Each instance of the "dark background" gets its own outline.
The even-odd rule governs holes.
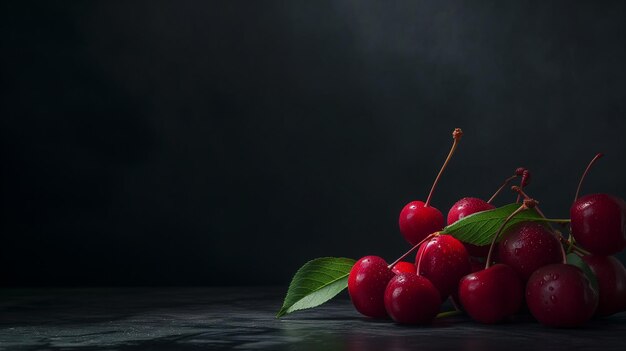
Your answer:
[[[445,213],[456,200],[467,195],[487,198],[517,166],[527,166],[534,175],[529,190],[550,217],[567,217],[579,176],[589,160],[600,150],[606,154],[587,179],[583,192],[606,192],[626,197],[623,162],[626,155],[626,7],[624,2],[382,1],[249,1],[186,1],[25,3],[17,1],[0,4],[1,74],[1,200],[0,281],[2,285],[222,285],[287,284],[292,273],[307,260],[321,256],[357,257],[375,253],[391,261],[408,248],[397,230],[397,214],[408,200],[424,199],[452,141],[451,129],[461,126],[466,134],[432,202]],[[497,204],[511,203],[513,196],[505,193]]]

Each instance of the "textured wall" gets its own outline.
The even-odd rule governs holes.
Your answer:
[[[461,196],[487,196],[520,164],[533,170],[530,192],[551,217],[566,217],[581,170],[598,150],[607,154],[587,179],[583,192],[609,192],[626,198],[623,161],[626,155],[626,10],[624,2],[381,1],[187,2],[86,2],[38,5],[17,2],[0,4],[2,185],[1,196],[0,283],[5,285],[120,284],[284,284],[302,263],[319,255],[357,257],[374,253],[392,260],[407,248],[397,229],[397,215],[406,201],[424,199],[451,143],[451,129],[462,126],[466,135],[432,202],[444,212]],[[508,193],[498,203],[511,202]]]

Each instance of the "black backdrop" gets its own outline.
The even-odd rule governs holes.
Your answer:
[[[626,10],[624,2],[382,1],[212,1],[116,1],[33,3],[14,1],[0,4],[1,73],[2,211],[0,250],[0,281],[2,285],[214,285],[285,284],[300,265],[313,257],[377,254],[391,261],[407,248],[397,229],[398,212],[407,201],[424,198],[451,144],[451,129],[462,126],[466,134],[432,202],[445,213],[453,202],[464,196],[487,196],[520,164],[532,170],[532,183],[528,189],[551,217],[566,217],[580,173],[596,151],[607,153],[585,183],[584,192],[609,192],[626,198],[623,161],[626,155]],[[498,204],[510,202],[513,196],[507,193]]]

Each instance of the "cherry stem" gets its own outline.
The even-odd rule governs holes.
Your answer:
[[[567,240],[568,243],[570,248],[574,246],[575,244],[575,240],[573,236],[571,235],[571,231],[570,229],[570,234]]]
[[[587,256],[592,254],[590,252],[583,249],[577,246],[572,246],[573,252],[574,252],[582,256]]]
[[[519,203],[520,199],[521,195],[522,196],[520,192],[518,192],[516,200],[516,203]],[[519,187],[520,191],[523,191],[523,178],[520,182],[520,186]]]
[[[574,200],[575,201],[578,199],[580,190],[583,182],[586,176],[590,169],[593,165],[599,158],[603,157],[603,153],[598,153],[589,163],[582,176],[579,182]]]
[[[566,224],[571,222],[571,219],[550,219],[546,217],[544,213],[540,210],[539,206],[538,205],[534,207],[538,214],[550,224],[553,223],[558,223],[562,225],[566,225]],[[532,200],[532,198],[526,193],[517,186],[513,186],[511,189],[516,192],[517,192],[523,196],[525,200]]]
[[[420,275],[420,267],[423,256],[426,251],[428,247],[427,247],[423,250],[422,249],[420,256],[417,258],[416,273],[419,277]]]
[[[571,232],[571,227],[570,225],[569,236],[567,240],[567,241],[569,244],[570,248],[576,245],[576,241]]]
[[[451,158],[454,153],[463,134],[462,130],[460,128],[456,128],[452,133],[454,141],[449,153],[435,180],[432,186],[426,201],[423,207],[428,207],[435,189],[441,177]]]
[[[487,202],[487,203],[491,203],[500,193],[511,181],[517,177],[517,175],[513,175],[505,180],[504,182],[498,189],[491,197]]]
[[[557,231],[556,231],[558,235],[559,240],[563,245],[567,245],[568,249],[569,250],[582,255],[590,255],[591,253],[584,249],[576,245],[569,240],[565,239],[561,233]]]
[[[529,178],[529,171],[525,169],[522,173],[520,184],[520,189],[522,189],[527,185]],[[519,202],[521,193],[520,195],[518,192],[518,196],[516,202],[517,203]]]
[[[562,245],[559,245],[561,251],[562,257],[562,262],[563,264],[567,264],[567,255],[565,251],[564,245],[560,244]]]
[[[535,207],[537,202],[531,199],[527,200],[525,199],[521,206],[508,216],[505,220],[500,226],[498,230],[494,236],[492,240],[486,261],[485,269],[488,269],[491,265],[491,260],[493,253],[494,248],[498,238],[508,222],[519,213],[532,207]]]
[[[524,192],[522,188],[518,186],[512,186],[511,189],[512,190],[518,193],[518,196],[523,196],[525,200],[532,200],[532,199],[528,194]],[[547,219],[547,218],[544,213],[540,210],[539,206],[535,206],[535,209],[540,216],[545,219]]]
[[[435,236],[439,235],[439,232],[436,232],[429,235],[422,240],[411,248],[410,250],[405,253],[391,264],[389,266],[388,264],[388,269],[392,269],[394,266],[405,258],[418,248],[421,244]]]

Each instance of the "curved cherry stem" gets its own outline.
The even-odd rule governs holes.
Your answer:
[[[498,189],[489,199],[487,202],[487,203],[491,203],[500,193],[511,181],[518,177],[517,175],[513,175],[505,180],[504,182]]]
[[[486,261],[485,269],[488,269],[491,265],[491,260],[493,253],[494,248],[498,238],[508,222],[518,214],[523,211],[536,206],[537,202],[531,199],[527,200],[525,199],[521,206],[508,216],[505,220],[500,226],[498,230],[494,236],[492,240]]]
[[[522,178],[521,176],[520,184],[519,188],[522,190],[528,183],[530,176],[529,171],[526,169],[524,169],[522,173]],[[519,192],[516,201],[516,203],[519,203],[521,194]]]
[[[460,128],[456,128],[452,133],[454,141],[449,153],[434,182],[432,186],[426,201],[423,207],[428,207],[430,203],[431,198],[438,183],[451,158],[454,153],[463,134],[462,130]]]
[[[583,182],[586,176],[590,169],[596,161],[602,157],[603,157],[603,153],[598,153],[589,163],[582,176],[579,182],[574,200],[574,202],[578,199],[580,190]]]
[[[430,239],[434,237],[439,235],[439,232],[436,232],[429,235],[415,245],[409,250],[404,254],[388,266],[388,269],[392,269],[394,266],[405,258],[418,248],[421,244]]]
[[[567,264],[567,255],[565,249],[563,244],[559,245],[561,251],[562,257],[562,262],[563,264]]]
[[[425,252],[426,252],[427,248],[425,248],[421,253],[417,260],[416,271],[416,273],[419,277],[420,275],[420,270],[421,262]]]

